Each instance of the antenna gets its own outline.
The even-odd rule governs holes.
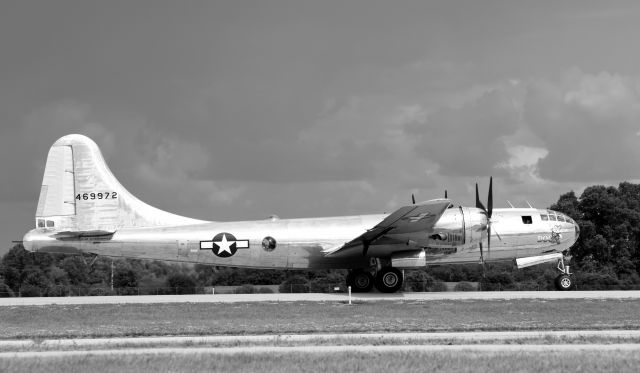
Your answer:
[[[526,201],[526,203],[527,203],[529,207],[533,209],[534,207],[528,202],[530,201]]]
[[[507,202],[511,208],[515,208],[509,200],[507,200]]]

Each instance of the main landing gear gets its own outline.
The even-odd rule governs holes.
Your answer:
[[[349,273],[346,280],[347,286],[351,286],[353,292],[369,292],[374,285],[379,292],[386,293],[392,293],[397,291],[402,287],[403,281],[403,273],[395,267],[383,267],[376,271],[375,278],[369,270],[361,269],[354,270]]]
[[[558,260],[557,269],[562,273],[554,279],[554,284],[556,289],[562,291],[566,291],[575,289],[575,282],[571,272],[569,266],[565,266],[563,257]]]

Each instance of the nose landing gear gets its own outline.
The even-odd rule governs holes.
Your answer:
[[[565,266],[563,256],[558,261],[557,269],[562,273],[555,278],[554,284],[556,289],[560,291],[564,291],[573,290],[575,287],[575,282],[571,272],[569,266]]]

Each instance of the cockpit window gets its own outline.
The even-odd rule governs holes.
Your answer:
[[[547,221],[549,220],[548,215],[544,214],[541,214],[540,216],[542,221]]]
[[[532,224],[532,217],[530,216],[522,216],[522,222],[525,224]]]
[[[556,216],[554,214],[550,214],[549,217],[551,221],[557,221]]]
[[[558,216],[558,221],[564,222],[565,221],[565,217],[562,215],[558,215],[557,218]]]

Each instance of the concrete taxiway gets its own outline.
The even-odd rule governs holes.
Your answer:
[[[640,344],[632,342],[640,338],[640,330],[575,330],[571,331],[519,331],[497,332],[448,332],[426,333],[370,333],[255,335],[198,336],[65,339],[0,341],[0,358],[62,357],[67,356],[153,354],[239,354],[282,353],[322,353],[351,352],[438,351],[517,352],[608,351],[640,351]],[[616,343],[602,343],[603,340],[614,340]],[[596,338],[597,343],[585,343]]]
[[[4,340],[0,340],[0,349],[23,348],[29,348],[52,349],[57,348],[132,347],[162,346],[167,347],[195,346],[208,345],[225,346],[266,344],[272,345],[293,343],[297,345],[302,344],[308,344],[329,343],[339,341],[349,341],[350,344],[359,345],[375,343],[380,344],[393,344],[399,342],[403,344],[441,343],[444,341],[457,344],[475,342],[504,342],[508,341],[521,343],[533,340],[561,339],[566,340],[583,339],[615,339],[619,341],[635,340],[640,339],[640,330],[563,330],[561,331],[480,331],[458,332],[425,332],[371,333],[335,333],[301,334],[232,335],[192,336],[123,337],[111,338],[92,338]]]
[[[585,351],[601,353],[615,351],[631,351],[636,352],[640,351],[640,344],[529,344],[521,345],[488,344],[484,345],[410,345],[364,346],[289,346],[285,347],[271,346],[225,347],[150,348],[65,351],[4,352],[0,354],[0,358],[14,359],[19,358],[45,358],[50,357],[57,358],[87,356],[122,355],[167,355],[171,354],[188,355],[228,355],[243,354],[247,355],[285,353],[303,353],[330,354],[349,352],[378,353],[401,352],[444,352],[448,351],[463,352],[480,352],[489,353],[512,352],[536,352],[555,353]]]
[[[371,293],[350,295],[342,293],[301,293],[287,294],[283,293],[267,294],[217,294],[118,296],[53,297],[13,298],[0,298],[0,306],[72,305],[89,304],[143,304],[166,303],[226,303],[249,302],[346,302],[350,300],[354,302],[405,301],[454,300],[498,300],[533,299],[640,299],[640,291],[571,291],[567,292],[555,291],[533,291],[475,292],[401,293],[389,294]]]

